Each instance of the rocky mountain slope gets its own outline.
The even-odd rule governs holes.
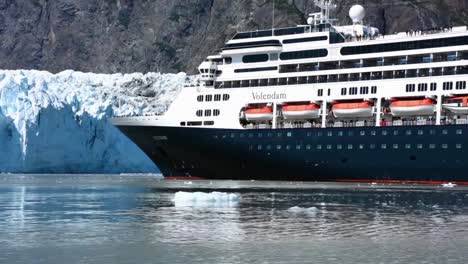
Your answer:
[[[0,0],[0,69],[36,69],[56,72],[66,69],[104,73],[127,72],[145,72],[152,71],[171,72],[186,71],[192,74],[200,62],[206,55],[215,53],[236,31],[270,28],[273,22],[272,15],[273,0],[105,0],[99,1],[81,0]],[[367,9],[366,23],[375,25],[385,32],[403,31],[436,26],[468,24],[468,0],[362,0],[350,1],[338,0],[336,14],[342,23],[348,22],[347,13],[350,6],[356,3],[363,4]],[[275,0],[275,27],[287,26],[304,23],[308,13],[315,11],[313,0]]]

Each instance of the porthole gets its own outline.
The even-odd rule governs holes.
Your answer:
[[[457,131],[456,129],[456,134],[458,135],[462,135],[463,133],[462,129],[458,129]]]

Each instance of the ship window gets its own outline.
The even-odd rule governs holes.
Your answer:
[[[427,91],[427,83],[421,83],[419,84],[418,85],[418,90],[419,92],[426,91]]]
[[[292,137],[292,133],[290,132],[288,132],[287,135],[287,137]]]
[[[329,54],[328,53],[327,49],[321,49],[317,50],[307,50],[288,52],[284,52],[280,54],[280,59],[283,60],[295,60],[299,59],[314,58],[325,57]]]
[[[360,87],[360,94],[368,94],[369,90],[369,87],[367,86],[363,86],[365,87]]]
[[[437,83],[431,83],[430,86],[430,90],[432,91],[436,91],[437,87]]]
[[[437,132],[433,129],[430,130],[430,135],[435,135],[436,133]]]
[[[282,146],[281,145],[277,145],[276,148],[277,150],[281,150],[282,148]]]
[[[444,82],[443,85],[443,90],[453,90],[453,82]]]
[[[372,130],[371,133],[372,136],[376,136],[376,131],[374,130]]]
[[[223,94],[223,101],[228,101],[230,99],[230,95],[228,94]]]
[[[318,132],[317,135],[319,137],[323,136],[323,133],[322,132]]]
[[[366,132],[364,131],[360,131],[360,136],[365,136],[366,134]]]
[[[282,133],[277,133],[277,137],[282,137]]]
[[[310,150],[311,149],[311,145],[309,144],[307,144],[306,147],[307,150]]]
[[[364,145],[362,144],[360,144],[359,147],[359,149],[362,149],[360,150],[364,149]]]
[[[296,150],[300,150],[301,149],[301,145],[296,145]]]
[[[357,87],[352,87],[348,89],[350,90],[349,93],[351,95],[357,95],[358,90]]]
[[[408,135],[412,135],[412,131],[411,130],[407,130],[405,134]]]
[[[267,150],[271,150],[271,145],[267,145],[266,148]]]
[[[249,138],[253,138],[254,137],[253,133],[249,133],[248,136]]]
[[[260,79],[259,82],[259,86],[268,86],[268,79]]]
[[[448,145],[447,144],[443,144],[440,146],[444,149],[447,149],[448,147]]]
[[[279,68],[277,67],[260,67],[256,68],[252,68],[236,69],[233,71],[236,73],[256,72],[265,71],[275,71]]]
[[[431,149],[435,149],[436,145],[435,147],[435,144],[430,144],[429,147]]]
[[[331,131],[327,132],[327,136],[330,137],[334,136],[333,135],[333,133],[334,132]]]
[[[350,150],[353,149],[353,145],[352,144],[348,144],[347,148]]]
[[[317,95],[318,97],[322,97],[323,95],[323,89],[318,89]]]
[[[204,112],[205,116],[209,116],[207,117],[211,116],[212,112],[211,110],[205,110],[205,114]]]
[[[387,130],[382,130],[382,135],[385,136],[387,135]]]
[[[186,126],[186,122],[180,122],[180,126]]]
[[[187,126],[201,126],[202,124],[202,122],[200,121],[193,121],[191,122],[187,122]]]
[[[351,136],[349,137],[354,136],[354,132],[352,131],[348,131],[348,136]]]
[[[339,131],[338,134],[338,136],[342,137],[343,135],[343,131]]]
[[[214,101],[221,101],[221,95],[220,94],[216,94],[215,96],[214,94]]]
[[[216,109],[214,110],[213,111],[213,116],[219,116],[220,114],[220,110]]]
[[[301,38],[295,39],[289,39],[283,40],[283,44],[289,44],[305,42],[319,41],[323,41],[328,39],[328,37],[326,36],[320,36],[318,37]]]
[[[374,144],[370,144],[369,148],[370,146],[370,149],[375,149],[376,147],[376,145]]]
[[[223,49],[224,50],[238,49],[249,48],[263,47],[272,46],[277,46],[281,47],[282,45],[279,40],[266,40],[266,41],[246,42],[238,43],[234,43],[226,44]]]
[[[328,89],[327,94],[329,97],[331,94],[331,89]]]
[[[258,135],[258,138],[262,138],[263,136],[263,134],[262,133],[258,133],[257,137]]]
[[[456,130],[456,132],[457,135],[462,135],[463,133],[464,132],[460,129]]]
[[[207,102],[211,102],[212,100],[212,95],[206,95],[205,98],[206,103]]]
[[[258,150],[262,150],[263,149],[262,145],[258,145],[257,148]]]
[[[272,79],[268,79],[268,85],[270,86],[274,86],[278,85],[278,79],[274,78]]]
[[[203,116],[203,110],[197,110],[196,112],[196,116],[201,117]]]
[[[460,81],[456,82],[456,89],[459,90],[466,89],[466,81]]]
[[[328,150],[331,150],[332,149],[332,145],[328,144],[327,147]]]
[[[197,98],[198,103],[199,102],[203,102],[204,96],[203,95],[199,95]]]
[[[406,92],[415,92],[415,84],[407,84],[406,87]]]
[[[422,130],[418,130],[418,135],[423,135],[424,133],[424,131]]]
[[[224,60],[224,64],[231,64],[232,62],[232,58],[230,57],[225,57]]]
[[[456,144],[456,148],[459,149],[463,148],[462,147],[462,144]]]
[[[286,145],[286,149],[289,150],[291,149],[291,146],[290,145]]]
[[[341,95],[343,95],[343,96],[347,94],[347,89],[346,88],[342,88],[341,91]]]
[[[396,136],[400,133],[399,132],[398,130],[394,130],[393,133],[394,136]]]
[[[343,148],[341,144],[338,144],[337,147],[338,150],[341,150]]]
[[[385,144],[381,144],[381,149],[387,149],[387,145]]]
[[[206,126],[210,126],[214,125],[214,121],[204,121],[204,125]]]
[[[418,144],[417,147],[418,149],[422,149],[423,148],[423,144]]]
[[[316,149],[317,148],[319,150],[323,149],[322,148],[322,145],[317,145]]]
[[[376,94],[377,92],[377,86],[372,86],[371,89],[371,94]]]
[[[407,149],[411,149],[411,144],[406,144],[405,147]]]
[[[445,135],[446,135],[448,134],[448,130],[444,129],[443,131],[442,129],[442,134]]]
[[[399,147],[399,145],[397,144],[393,144],[393,148],[396,149],[400,148]]]
[[[269,58],[268,54],[255,54],[253,55],[249,55],[243,56],[243,59],[242,59],[244,63],[252,63],[265,62],[269,60]]]

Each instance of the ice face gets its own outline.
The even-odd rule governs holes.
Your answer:
[[[187,78],[186,74],[162,74],[156,73],[117,74],[109,75],[66,71],[56,74],[46,72],[17,70],[19,71],[0,71],[0,172],[25,173],[149,173],[158,172],[157,168],[144,153],[107,120],[114,115],[139,115],[153,113],[163,113],[177,95]]]

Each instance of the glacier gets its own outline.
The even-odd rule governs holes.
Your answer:
[[[184,85],[190,78],[185,73],[173,74],[148,73],[120,74],[100,74],[76,72],[69,70],[54,74],[42,71],[26,70],[0,70],[0,173],[158,173],[159,171],[153,162],[132,142],[110,123],[109,119],[113,116],[156,114],[163,114]]]

